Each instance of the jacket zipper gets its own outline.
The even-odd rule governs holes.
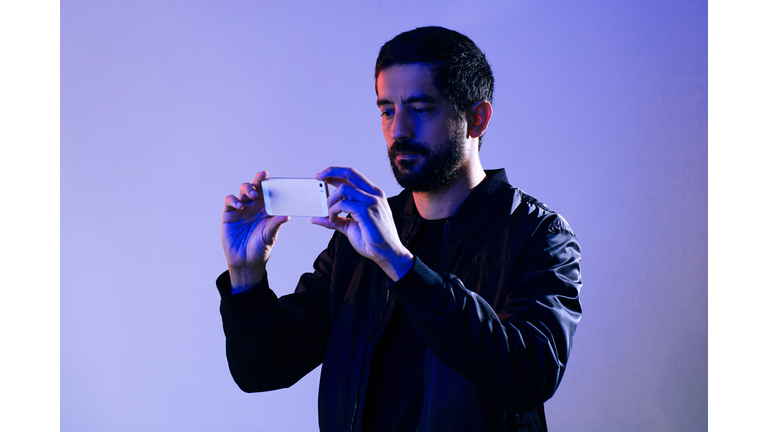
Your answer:
[[[442,243],[440,256],[438,262],[439,269],[440,269],[445,268],[443,261],[447,247],[447,242],[446,242],[448,226],[449,224],[449,220],[446,220],[445,223],[443,233]],[[438,269],[434,269],[437,271]]]
[[[355,397],[355,403],[352,417],[349,430],[351,432],[353,431],[357,413],[359,400],[359,396],[365,369],[365,363],[367,355],[368,347],[370,341],[370,337],[365,349],[363,359],[363,366],[361,369],[360,378],[358,386]],[[386,295],[385,305],[381,314],[374,329],[374,334],[375,334],[387,310],[390,297],[390,292],[388,289]]]
[[[361,371],[359,383],[355,396],[355,404],[353,409],[353,413],[350,425],[349,431],[352,432],[353,430],[359,403],[359,396],[365,368],[363,363]],[[377,324],[374,328],[374,333],[376,332],[387,310],[390,297],[390,291],[387,289],[385,304],[385,306],[377,322]],[[416,222],[415,217],[411,222],[405,235],[406,241],[409,236],[412,229]],[[366,348],[364,352],[363,362],[364,364],[367,356],[368,344],[366,344]],[[445,230],[447,230],[447,221]]]

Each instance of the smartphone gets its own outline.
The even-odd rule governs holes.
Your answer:
[[[261,183],[266,210],[269,215],[310,216],[317,216],[328,217],[328,212],[327,200],[328,196],[328,187],[326,183],[312,178],[268,178]]]

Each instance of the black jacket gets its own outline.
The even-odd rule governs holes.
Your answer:
[[[265,282],[254,288],[231,296],[227,272],[217,279],[230,370],[237,384],[247,393],[289,387],[322,362],[319,397],[319,418],[321,431],[359,431],[370,363],[375,345],[391,315],[394,304],[390,293],[394,293],[429,346],[424,363],[425,395],[419,431],[546,430],[542,404],[553,395],[562,378],[580,315],[580,247],[567,222],[540,202],[508,184],[504,170],[494,170],[471,193],[445,227],[445,247],[436,270],[428,268],[418,258],[410,271],[394,284],[375,263],[358,255],[343,235],[335,233],[328,246],[315,260],[313,273],[303,274],[294,293],[278,299]],[[421,221],[410,193],[403,192],[389,201],[402,242],[408,247]]]

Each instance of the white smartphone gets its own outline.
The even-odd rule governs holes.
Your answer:
[[[317,216],[328,217],[328,212],[327,200],[328,196],[328,187],[326,183],[312,178],[269,178],[261,183],[263,192],[266,211],[270,215],[309,216]]]

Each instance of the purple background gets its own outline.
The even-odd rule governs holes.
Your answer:
[[[707,428],[707,76],[707,2],[700,1],[611,2],[607,0],[570,3],[507,1],[472,3],[455,1],[295,2],[132,1],[64,1],[61,11],[61,431],[106,431],[317,430],[317,369],[292,388],[263,394],[244,394],[236,387],[228,372],[214,280],[226,267],[218,236],[224,198],[263,168],[275,176],[311,176],[329,165],[354,166],[391,195],[400,191],[389,172],[373,86],[373,69],[379,46],[398,33],[422,25],[443,25],[468,35],[486,53],[497,80],[493,118],[480,155],[485,168],[505,167],[511,182],[563,214],[578,234],[583,253],[583,315],[564,381],[546,408],[551,431],[701,431]],[[279,294],[289,293],[332,233],[297,217],[283,228],[269,267],[271,283]]]

